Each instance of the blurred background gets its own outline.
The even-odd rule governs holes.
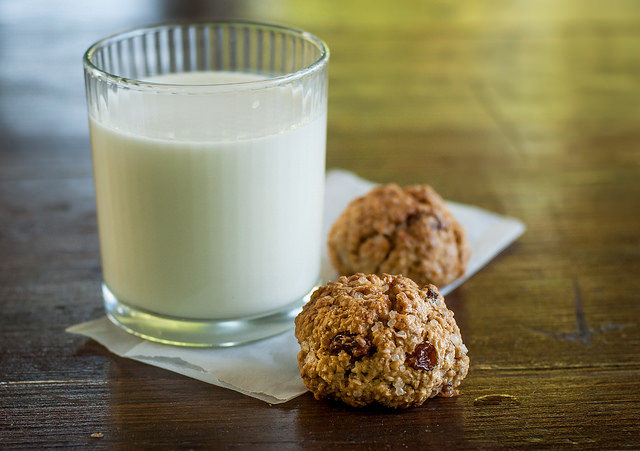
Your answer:
[[[566,171],[580,170],[581,140],[603,140],[634,127],[640,110],[637,85],[640,72],[640,52],[635,51],[640,15],[640,5],[635,1],[563,0],[519,1],[497,0],[473,1],[375,1],[351,0],[342,2],[277,0],[208,1],[142,0],[83,1],[79,0],[44,1],[0,0],[0,150],[25,146],[7,145],[14,140],[28,141],[34,165],[45,167],[50,176],[91,174],[81,57],[86,48],[97,39],[125,28],[183,18],[236,18],[275,22],[305,29],[323,38],[331,47],[330,106],[328,137],[328,166],[355,170],[362,175],[382,182],[394,173],[401,183],[430,181],[452,197],[466,201],[464,182],[469,172],[485,174],[477,187],[483,204],[494,209],[509,210],[495,196],[493,166],[507,162],[516,172],[501,174],[500,183],[518,191],[521,172],[535,171],[544,185],[547,154],[566,153]],[[11,166],[11,159],[5,159],[0,171],[5,178],[18,169]],[[51,154],[52,140],[66,144],[67,152]],[[615,154],[625,164],[626,151]],[[607,130],[596,129],[605,119]]]

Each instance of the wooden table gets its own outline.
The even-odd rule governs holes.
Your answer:
[[[0,448],[45,447],[300,448],[330,449],[492,447],[535,447],[640,448],[640,305],[640,11],[634,1],[436,2],[295,1],[190,2],[187,10],[176,2],[41,2],[0,1]],[[471,354],[471,367],[460,397],[432,399],[421,407],[395,412],[375,408],[360,410],[314,400],[308,393],[285,404],[273,405],[130,360],[118,358],[93,341],[63,332],[67,326],[101,316],[100,267],[90,155],[80,56],[92,41],[122,28],[191,16],[231,16],[279,22],[307,29],[325,39],[332,48],[327,166],[349,169],[378,182],[430,183],[446,198],[520,218],[529,227],[525,235],[448,298]]]

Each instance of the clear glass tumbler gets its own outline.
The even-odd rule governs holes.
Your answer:
[[[319,279],[321,259],[321,232],[324,186],[328,70],[329,50],[321,40],[303,31],[268,24],[235,22],[167,24],[127,31],[104,39],[90,47],[83,58],[91,138],[103,277],[103,297],[107,315],[114,323],[137,336],[164,343],[195,346],[232,346],[274,335],[292,327],[294,318]]]

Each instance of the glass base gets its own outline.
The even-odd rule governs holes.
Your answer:
[[[252,342],[282,333],[294,327],[294,319],[301,310],[303,305],[309,300],[312,290],[300,300],[286,306],[281,310],[250,318],[235,320],[200,320],[166,317],[140,310],[119,301],[103,282],[102,289],[104,304],[107,316],[112,322],[129,333],[148,340],[165,344],[196,347],[230,347]]]

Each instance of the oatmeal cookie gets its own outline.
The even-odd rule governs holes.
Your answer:
[[[431,283],[440,286],[446,285],[464,274],[470,253],[463,228],[449,211],[441,197],[429,185],[414,185],[403,189],[394,183],[375,188],[367,194],[352,201],[331,228],[328,239],[328,251],[334,266],[340,274],[347,275],[359,272],[378,274],[401,274],[412,279],[420,285]]]
[[[319,399],[336,399],[356,407],[377,404],[397,408],[419,406],[427,399],[436,395],[453,396],[468,370],[469,359],[453,314],[434,285],[421,288],[412,280],[402,276],[381,275],[360,275],[344,276],[317,289],[295,320],[295,335],[301,347],[298,357],[300,373],[307,388]]]

